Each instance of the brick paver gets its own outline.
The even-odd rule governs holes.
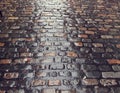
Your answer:
[[[0,66],[0,93],[120,93],[120,65],[120,50],[119,52],[120,44],[120,25],[119,27],[120,19],[119,13],[120,5],[119,0],[56,0],[1,0],[0,3]]]

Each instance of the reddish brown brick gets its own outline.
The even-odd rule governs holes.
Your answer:
[[[5,73],[4,76],[5,79],[9,79],[18,78],[19,74],[20,73]]]
[[[120,64],[120,60],[116,59],[109,59],[107,60],[109,64]]]
[[[75,44],[74,42],[75,46],[83,46],[82,42],[75,42]]]
[[[54,52],[48,52],[50,53],[45,53],[45,56],[56,56],[56,53]]]
[[[120,39],[120,36],[114,36],[115,39]]]
[[[9,64],[13,61],[10,59],[1,59],[0,62],[0,64]]]
[[[88,28],[82,27],[80,27],[79,30],[86,31],[87,29]]]
[[[47,72],[37,72],[36,75],[38,77],[43,77],[47,76]]]
[[[7,93],[3,90],[0,90],[0,93]]]
[[[0,47],[4,46],[6,44],[1,42],[0,43]]]
[[[51,86],[57,86],[61,85],[61,81],[59,80],[49,80],[48,85]]]
[[[114,37],[110,35],[101,35],[101,38],[106,39],[112,39]]]
[[[117,44],[116,47],[119,48],[120,48],[120,44]]]
[[[78,56],[77,53],[73,52],[67,52],[67,56],[72,57],[77,57]]]
[[[84,34],[80,34],[79,36],[78,34],[78,37],[83,38],[88,38],[88,35]]]
[[[59,37],[63,37],[67,34],[63,33],[55,33],[54,36]]]
[[[54,89],[42,89],[42,93],[56,93],[56,90]]]
[[[97,79],[83,79],[82,82],[83,85],[98,85],[98,83]]]

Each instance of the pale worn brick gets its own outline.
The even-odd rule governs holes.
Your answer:
[[[37,79],[32,81],[32,86],[42,86],[46,84],[46,81],[45,80],[41,80]]]
[[[105,78],[120,78],[120,72],[102,72],[102,77]]]
[[[120,60],[116,59],[109,59],[107,60],[109,64],[120,64]]]
[[[54,89],[42,89],[42,93],[56,93],[56,90]]]
[[[60,86],[61,85],[61,81],[59,80],[49,80],[48,85],[51,86]]]
[[[94,85],[98,85],[99,84],[97,79],[83,79],[82,82],[83,85],[90,85],[88,86],[92,85],[90,86]]]
[[[101,79],[100,81],[101,85],[106,86],[112,86],[117,85],[117,83],[115,79]]]

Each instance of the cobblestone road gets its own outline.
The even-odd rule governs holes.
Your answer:
[[[120,93],[120,30],[120,4],[119,0],[1,0],[0,3],[0,93]]]

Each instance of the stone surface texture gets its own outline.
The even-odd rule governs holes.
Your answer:
[[[120,4],[119,0],[0,0],[0,93],[120,93]]]

